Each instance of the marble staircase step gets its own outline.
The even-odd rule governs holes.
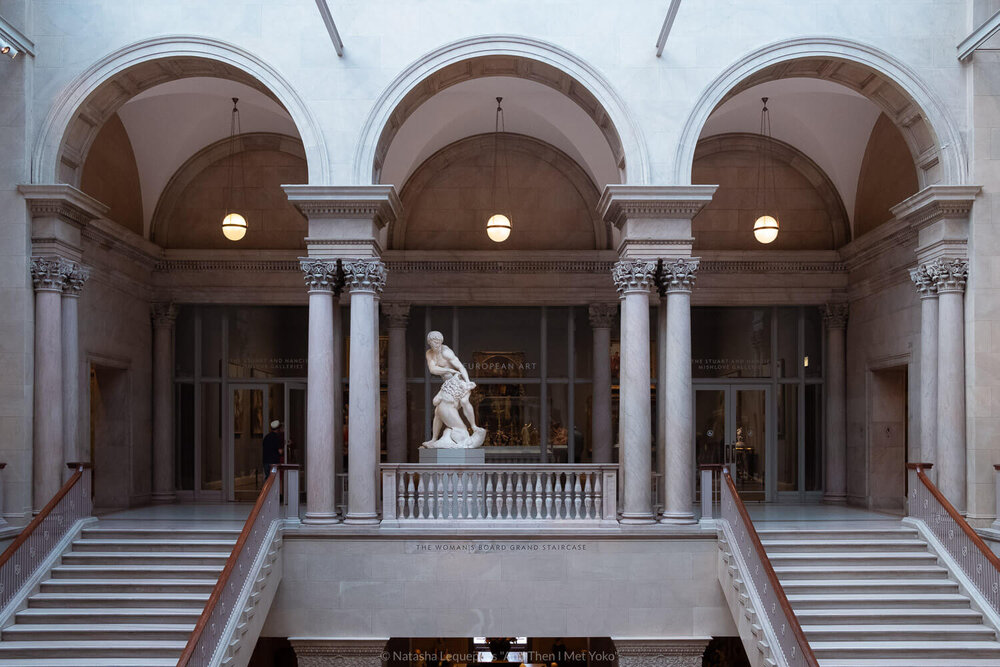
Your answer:
[[[230,554],[226,552],[187,554],[189,553],[163,553],[149,552],[145,553],[127,552],[71,552],[62,556],[62,563],[68,565],[176,565],[181,566],[204,565],[212,565],[223,567]]]
[[[834,581],[848,580],[889,579],[897,578],[904,579],[947,579],[948,571],[945,567],[935,564],[899,565],[873,565],[865,563],[819,567],[800,562],[793,565],[782,565],[771,559],[775,571],[782,583],[787,580],[800,579],[818,580],[823,579]]]
[[[124,640],[110,641],[73,640],[71,641],[0,641],[0,660],[6,659],[45,658],[70,658],[77,659],[87,657],[106,659],[111,658],[173,658],[175,664],[185,646],[185,641],[130,641]]]
[[[82,593],[86,592],[109,593],[201,593],[210,594],[215,584],[215,580],[205,578],[199,579],[141,579],[135,580],[100,578],[96,579],[51,579],[42,583],[39,591],[46,593]]]
[[[168,624],[162,622],[156,625],[146,624],[113,624],[109,623],[97,624],[28,624],[22,625],[16,624],[5,629],[0,634],[3,642],[10,641],[78,641],[83,640],[126,641],[171,641],[186,642],[194,628],[195,624]]]
[[[767,553],[798,552],[805,550],[813,553],[822,552],[835,552],[850,551],[855,553],[860,552],[927,552],[927,546],[922,540],[914,539],[905,539],[893,540],[875,539],[867,541],[859,539],[845,540],[818,540],[784,539],[779,540],[765,539],[761,541]]]
[[[997,637],[992,629],[982,624],[938,624],[934,625],[916,624],[874,624],[863,624],[803,625],[803,630],[810,642],[852,642],[856,641],[920,639],[927,641],[994,641]]]
[[[104,527],[99,524],[96,528],[84,528],[81,532],[81,539],[104,539],[108,540],[127,539],[135,539],[158,540],[169,539],[198,541],[203,540],[226,540],[234,545],[241,531],[237,529],[194,528],[186,529],[154,528],[126,528]]]
[[[215,582],[222,572],[223,565],[127,565],[115,564],[69,565],[64,564],[54,567],[51,571],[51,578],[56,579],[124,579],[128,580],[141,579],[159,579],[171,577],[182,577],[188,579],[203,579]]]
[[[18,612],[15,616],[15,625],[34,624],[42,624],[53,625],[61,623],[70,624],[128,624],[132,625],[145,624],[196,624],[201,613],[201,609],[131,608],[109,609],[100,607],[94,608],[63,608],[31,607]]]
[[[886,591],[881,594],[843,594],[787,595],[789,602],[794,610],[822,608],[873,608],[880,609],[901,608],[969,608],[970,600],[962,594],[918,594],[896,593],[892,591]]]
[[[202,609],[209,598],[209,594],[180,594],[158,593],[121,594],[107,593],[38,593],[29,597],[29,607],[69,608],[82,607],[99,607],[109,609],[125,607],[160,607],[184,609],[197,608]]]
[[[105,553],[120,552],[130,552],[181,553],[190,554],[207,552],[212,553],[231,552],[234,542],[227,540],[209,540],[129,539],[78,539],[73,542],[72,549],[73,553],[90,552],[101,552]]]
[[[880,624],[920,624],[929,625],[952,624],[981,624],[983,620],[982,614],[970,608],[943,608],[939,609],[917,608],[895,608],[891,609],[873,608],[863,608],[859,609],[808,609],[794,610],[801,625],[825,625],[838,624],[857,625]]]
[[[774,566],[810,566],[817,570],[824,569],[828,566],[846,566],[859,565],[863,566],[878,565],[890,566],[913,565],[932,565],[937,564],[937,556],[929,552],[855,552],[849,551],[827,552],[796,551],[798,552],[767,553]]]
[[[828,594],[838,592],[852,594],[881,594],[889,589],[901,593],[959,593],[958,583],[949,579],[928,578],[926,579],[856,579],[848,580],[826,579],[792,579],[780,581],[786,593],[799,595],[810,594]]]
[[[840,642],[818,642],[810,641],[810,645],[815,655],[821,662],[826,658],[896,658],[903,656],[914,659],[947,658],[953,659],[960,658],[994,659],[1000,665],[1000,642],[992,641],[914,641],[868,641]]]

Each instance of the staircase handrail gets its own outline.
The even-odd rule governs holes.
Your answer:
[[[280,485],[275,482],[279,475],[279,469],[294,468],[298,467],[274,464],[233,548],[178,662],[177,667],[210,665],[233,611],[231,605],[239,596],[251,571],[251,565],[261,549],[266,546],[263,542],[272,522],[280,519]],[[248,561],[236,572],[241,560]]]
[[[52,551],[79,520],[92,515],[91,489],[89,471],[93,466],[86,462],[75,462],[67,464],[74,472],[47,504],[21,531],[0,557],[0,609],[4,609],[46,560]]]
[[[907,463],[907,469],[914,471],[922,486],[914,485],[910,490],[909,515],[922,521],[941,543],[994,609],[1000,613],[1000,558],[985,543],[924,472],[931,469],[932,463]]]
[[[749,542],[752,550],[740,550],[749,570],[745,575],[749,577],[764,607],[763,611],[780,645],[774,648],[782,653],[788,666],[820,667],[791,606],[756,531],[746,508],[738,493],[727,465],[722,465],[722,475],[725,480],[721,513],[730,525],[737,541]],[[767,582],[761,582],[759,575],[762,570]],[[767,597],[776,598],[769,607]],[[739,544],[732,546],[739,548]]]

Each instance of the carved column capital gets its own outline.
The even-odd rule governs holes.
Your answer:
[[[932,277],[939,294],[946,292],[953,292],[964,293],[968,277],[969,264],[967,260],[959,258],[950,259],[940,258],[927,265],[927,270]]]
[[[291,637],[290,641],[295,652],[300,667],[380,667],[387,658],[384,656],[387,639],[308,639]]]
[[[705,649],[711,638],[704,638],[678,639],[632,639],[612,638],[619,658],[618,662],[621,667],[700,667]]]
[[[405,329],[408,325],[410,305],[403,303],[382,303],[382,311],[386,316],[389,328],[400,328]]]
[[[90,269],[76,262],[67,261],[64,277],[63,290],[63,296],[72,297],[79,297],[82,291],[83,286],[90,276]]]
[[[614,303],[598,303],[596,304],[590,304],[588,311],[590,324],[592,328],[611,328],[618,319],[618,305]]]
[[[842,329],[846,328],[849,314],[849,304],[846,302],[831,302],[820,307],[826,329]]]
[[[33,286],[36,292],[45,291],[62,292],[65,285],[67,275],[72,269],[74,263],[61,257],[55,256],[31,256],[29,265]]]
[[[151,318],[155,327],[172,327],[176,320],[178,313],[176,305],[170,302],[155,302],[150,304],[151,312]]]
[[[303,272],[305,284],[309,291],[328,291],[339,294],[340,286],[338,268],[338,261],[334,259],[312,258],[300,258],[300,267]]]
[[[380,259],[344,259],[342,263],[345,287],[350,291],[366,291],[373,292],[376,296],[380,295],[386,285],[386,266]]]
[[[934,277],[929,268],[929,263],[924,263],[908,271],[912,282],[914,283],[921,298],[933,298],[937,297],[937,286]]]
[[[648,292],[655,283],[657,265],[656,261],[624,259],[615,263],[612,274],[619,296],[623,296],[625,293],[638,291]]]
[[[689,292],[693,289],[700,260],[696,258],[681,258],[670,260],[663,260],[660,275],[660,285],[661,293],[676,291],[684,291]]]

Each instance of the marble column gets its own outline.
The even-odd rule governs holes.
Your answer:
[[[307,504],[302,523],[331,524],[339,521],[335,498],[335,482],[340,453],[336,448],[336,424],[335,388],[341,382],[335,371],[335,355],[333,327],[335,323],[334,304],[338,290],[337,259],[301,258],[300,264],[308,290],[309,300],[306,472]]]
[[[614,264],[613,277],[621,302],[620,406],[619,410],[622,481],[624,489],[623,523],[654,523],[651,501],[651,449],[652,445],[650,384],[649,293],[654,283],[657,266],[655,261],[623,259]]]
[[[966,448],[964,295],[969,265],[965,259],[937,259],[928,268],[934,279],[938,295],[937,448],[935,464],[938,488],[959,512],[964,514],[966,509]]]
[[[380,440],[379,379],[377,321],[377,299],[383,290],[386,279],[385,265],[378,259],[353,259],[342,261],[345,285],[349,291],[351,308],[349,378],[348,475],[348,511],[345,522],[354,524],[377,523],[377,475]]]
[[[655,638],[629,639],[613,637],[613,641],[618,655],[618,667],[701,667],[705,650],[711,637],[698,637],[678,639],[661,639]]]
[[[667,373],[666,365],[667,361],[668,319],[667,299],[664,285],[660,283],[658,292],[660,300],[657,309],[656,386],[656,448],[657,458],[656,469],[662,472],[666,458]],[[665,478],[661,476],[657,491],[657,501],[662,509],[665,502]]]
[[[61,257],[31,257],[30,268],[35,294],[34,348],[33,445],[33,507],[36,512],[42,509],[61,487],[63,462],[63,404],[61,296],[65,277],[72,265]]]
[[[849,306],[844,302],[828,303],[821,308],[827,337],[826,349],[825,408],[825,485],[823,501],[827,503],[841,504],[846,502],[846,391],[846,347],[845,340]]]
[[[920,296],[921,311],[920,370],[920,450],[919,461],[937,464],[937,401],[938,385],[937,381],[938,363],[938,300],[937,287],[933,276],[926,265],[921,265],[910,271],[910,276],[915,285]],[[933,480],[937,478],[937,466],[924,472]]]
[[[84,452],[80,442],[80,369],[78,303],[82,289],[90,274],[89,269],[73,262],[68,268],[64,281],[61,305],[62,333],[63,397],[63,449],[65,462],[89,461],[89,451]],[[74,472],[66,466],[62,473],[64,482]]]
[[[613,458],[612,451],[613,440],[612,423],[610,346],[613,321],[618,315],[618,305],[613,303],[589,305],[589,319],[592,330],[593,345],[592,434],[592,462],[597,463],[611,463]]]
[[[300,667],[382,667],[384,663],[391,661],[391,656],[384,655],[388,638],[358,639],[322,639],[289,637],[289,640],[296,654],[297,662]]]
[[[665,449],[663,479],[666,486],[664,510],[661,521],[665,523],[685,524],[694,523],[694,498],[695,464],[691,362],[691,325],[690,302],[699,262],[696,258],[682,258],[663,262],[660,279],[666,294],[667,305],[665,379]]]
[[[172,502],[176,499],[174,465],[175,457],[173,399],[173,336],[177,310],[173,303],[152,303],[151,308],[153,331],[153,485],[152,502],[163,503]]]
[[[406,340],[406,332],[409,316],[409,304],[392,303],[383,305],[383,311],[387,318],[388,327],[387,396],[387,461],[396,463],[407,462]]]
[[[331,304],[331,351],[332,401],[331,406],[333,450],[331,456],[332,465],[335,483],[333,500],[335,513],[340,516],[340,507],[346,503],[343,497],[343,489],[338,487],[341,483],[338,477],[344,470],[344,440],[345,436],[343,366],[344,339],[342,322],[341,295],[342,283],[338,277],[336,286],[332,293]]]

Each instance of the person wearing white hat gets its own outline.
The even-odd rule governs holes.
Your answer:
[[[279,464],[283,453],[284,437],[282,425],[280,420],[273,420],[270,424],[270,432],[264,437],[262,445],[263,462],[263,466],[265,473],[265,479],[269,476],[272,465]]]

